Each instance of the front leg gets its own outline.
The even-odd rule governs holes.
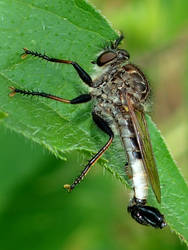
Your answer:
[[[88,73],[77,63],[73,61],[61,59],[53,58],[48,56],[44,54],[39,53],[34,51],[29,50],[26,48],[24,48],[25,53],[22,56],[22,58],[25,58],[26,55],[30,55],[41,58],[41,59],[46,60],[51,62],[67,64],[71,64],[75,69],[82,80],[85,83],[90,86],[92,86],[92,80]]]

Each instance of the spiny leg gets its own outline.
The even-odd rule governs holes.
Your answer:
[[[39,53],[34,51],[29,50],[26,48],[24,48],[25,53],[22,56],[22,58],[25,58],[26,55],[30,55],[41,58],[48,61],[57,63],[70,64],[73,66],[82,80],[83,82],[90,86],[92,86],[92,80],[88,73],[77,63],[73,61],[60,59],[50,57],[44,54]]]
[[[81,181],[86,175],[91,168],[96,162],[103,154],[109,147],[111,144],[113,140],[114,135],[111,129],[108,125],[106,121],[105,121],[99,116],[95,113],[93,111],[92,115],[93,119],[97,126],[107,134],[111,137],[109,139],[107,142],[98,152],[88,163],[85,167],[83,171],[81,173],[74,181],[71,185],[67,184],[64,185],[64,188],[68,189],[68,191],[72,191],[75,187],[75,186],[81,182]]]
[[[71,100],[64,99],[60,97],[54,95],[48,94],[44,92],[29,91],[20,89],[14,87],[10,87],[11,91],[12,92],[8,95],[12,97],[13,96],[17,93],[19,93],[23,95],[25,95],[38,96],[55,100],[61,102],[71,104],[78,104],[87,102],[91,100],[91,95],[89,94],[83,94]]]

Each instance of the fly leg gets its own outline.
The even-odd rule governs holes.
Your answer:
[[[96,162],[103,154],[109,147],[111,144],[113,140],[114,135],[111,129],[108,125],[106,121],[105,121],[95,113],[93,111],[92,115],[93,119],[97,126],[107,134],[109,135],[109,139],[107,142],[98,152],[88,163],[85,167],[83,171],[81,173],[74,181],[71,185],[68,184],[64,185],[64,188],[68,189],[68,191],[72,191],[75,187],[75,186],[81,182],[91,168]]]
[[[28,55],[32,55],[33,56],[38,57],[44,60],[56,63],[70,64],[74,67],[82,81],[87,84],[87,85],[92,86],[92,80],[88,73],[77,63],[73,61],[61,59],[53,58],[48,56],[44,54],[39,53],[34,51],[29,50],[26,48],[24,48],[24,55],[23,53],[22,58],[24,58]]]
[[[16,88],[11,86],[11,88],[10,86],[11,91],[9,95],[11,97],[15,95],[17,93],[21,93],[19,94],[25,95],[38,96],[55,100],[61,102],[69,104],[78,104],[87,102],[91,100],[91,95],[89,94],[83,94],[71,100],[65,99],[54,95],[48,94],[44,92],[29,91],[21,89]]]

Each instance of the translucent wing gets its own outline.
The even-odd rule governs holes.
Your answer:
[[[145,169],[150,181],[153,190],[158,202],[160,203],[161,199],[160,183],[155,161],[153,154],[151,143],[148,131],[147,124],[144,113],[135,109],[132,104],[131,101],[129,94],[126,94],[126,98],[129,111],[133,125],[136,135],[141,153]]]

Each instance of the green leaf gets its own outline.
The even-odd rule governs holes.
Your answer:
[[[32,90],[39,90],[69,99],[73,98],[82,93],[87,93],[88,89],[81,81],[71,65],[57,65],[28,57],[24,61],[20,57],[23,47],[40,52],[46,52],[49,56],[76,61],[90,74],[94,72],[91,62],[107,43],[115,39],[117,35],[102,16],[82,0],[47,1],[5,1],[0,1],[1,38],[0,43],[0,109],[9,114],[4,123],[6,127],[21,134],[45,147],[58,157],[62,159],[66,158],[66,153],[77,150],[81,153],[96,153],[106,141],[108,137],[95,126],[91,119],[91,104],[84,104],[73,106],[55,102],[41,98],[31,98],[18,95],[12,98],[9,97],[9,86]],[[164,214],[169,225],[187,242],[188,236],[188,218],[184,210],[188,205],[188,189],[168,151],[158,131],[150,120],[148,121],[154,152],[157,162],[161,181],[162,195],[162,201],[160,209]],[[125,155],[117,136],[112,146],[99,162],[124,182],[128,181],[124,171]],[[149,197],[152,204],[158,207],[151,192]]]

